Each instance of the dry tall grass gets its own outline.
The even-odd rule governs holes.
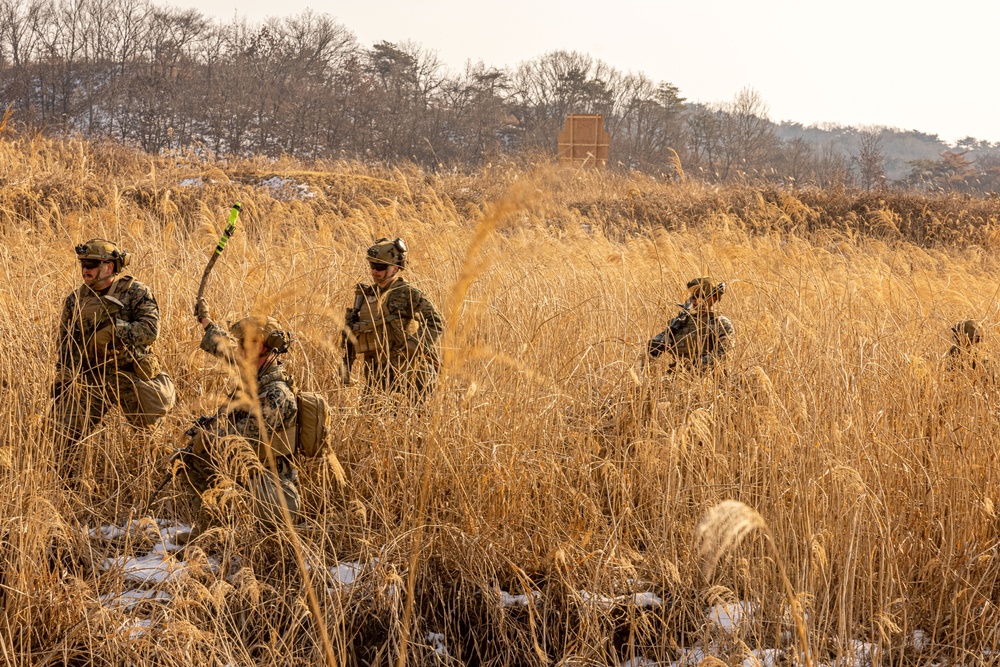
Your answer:
[[[830,661],[857,640],[874,642],[886,664],[915,664],[914,630],[932,638],[922,657],[965,659],[999,651],[996,388],[984,374],[946,374],[941,363],[953,322],[971,317],[989,324],[983,346],[997,348],[997,203],[979,201],[854,198],[847,194],[722,190],[595,173],[524,171],[501,166],[473,175],[256,161],[214,165],[186,155],[157,160],[107,145],[0,136],[0,233],[6,286],[0,316],[7,352],[0,361],[0,490],[2,593],[0,652],[4,664],[320,664],[325,658],[292,549],[301,544],[337,661],[344,665],[387,664],[404,652],[409,664],[614,664],[640,655],[667,664],[704,635],[704,607],[720,599],[753,601],[763,610],[725,659],[749,648],[792,644],[785,591],[771,552],[752,539],[731,549],[709,580],[701,572],[693,530],[707,508],[735,499],[759,512],[805,614],[814,663]],[[211,500],[222,524],[187,548],[188,575],[160,586],[172,600],[144,602],[128,613],[102,606],[98,596],[127,588],[118,572],[97,567],[103,558],[149,551],[149,531],[111,542],[86,537],[85,529],[132,519],[162,474],[162,462],[192,418],[215,409],[227,381],[222,369],[197,349],[200,331],[189,312],[197,284],[231,201],[243,201],[242,228],[229,244],[209,283],[208,298],[220,320],[250,312],[273,314],[298,335],[289,360],[302,388],[324,390],[334,408],[334,447],[347,475],[344,485],[326,460],[304,464],[301,488],[309,519],[296,536],[265,534],[252,524],[235,466]],[[164,314],[158,350],[182,397],[165,428],[150,436],[134,432],[115,414],[82,444],[83,463],[72,483],[56,477],[44,420],[54,368],[54,328],[63,298],[80,282],[72,246],[92,236],[111,237],[135,252],[132,274],[153,288]],[[358,414],[359,387],[338,387],[339,329],[356,281],[367,279],[362,250],[377,236],[403,236],[412,250],[409,277],[450,315],[440,388],[423,411]],[[731,284],[721,306],[739,332],[725,371],[707,378],[663,374],[663,363],[634,372],[647,338],[664,327],[687,279],[705,273]],[[612,597],[645,590],[657,591],[663,607],[595,606],[580,591]],[[338,586],[326,569],[342,561],[369,564],[354,587]],[[168,486],[154,515],[188,521],[188,508]],[[502,606],[502,592],[527,595],[525,606]],[[134,618],[152,620],[139,633]]]

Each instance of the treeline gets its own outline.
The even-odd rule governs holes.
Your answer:
[[[675,176],[682,172],[722,183],[745,178],[827,187],[850,186],[874,189],[889,186],[884,128],[855,130],[849,142],[817,141],[769,120],[767,105],[754,90],[742,90],[730,102],[708,105],[687,103],[675,85],[619,70],[581,53],[557,51],[507,69],[469,63],[461,73],[447,70],[433,51],[413,43],[360,44],[350,30],[327,15],[310,13],[252,24],[240,19],[219,23],[196,11],[157,6],[144,0],[0,0],[0,99],[13,108],[15,123],[49,132],[111,138],[153,153],[194,149],[217,157],[287,154],[303,158],[347,158],[388,163],[405,159],[424,165],[478,165],[508,155],[555,152],[556,137],[567,113],[602,113],[611,136],[611,167]],[[972,141],[973,147],[913,166],[900,183],[930,189],[1000,192],[1000,147]]]

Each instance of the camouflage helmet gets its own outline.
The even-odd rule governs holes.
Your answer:
[[[78,261],[89,260],[107,261],[114,263],[114,273],[119,273],[124,267],[129,265],[131,256],[129,252],[120,249],[116,244],[102,238],[95,238],[76,246],[75,250]]]
[[[976,321],[969,319],[957,323],[952,329],[952,331],[957,341],[961,344],[974,344],[980,341],[979,329]]]
[[[248,316],[230,325],[230,333],[241,346],[248,339],[261,341],[266,348],[279,354],[286,353],[291,342],[291,336],[283,330],[278,321],[274,317]]]
[[[401,238],[397,238],[391,241],[384,237],[377,240],[367,251],[367,260],[371,263],[382,263],[398,267],[403,270],[406,265],[406,259],[407,247]]]
[[[725,293],[726,286],[724,282],[714,285],[710,277],[705,276],[692,279],[686,285],[689,297],[701,299],[720,296]]]

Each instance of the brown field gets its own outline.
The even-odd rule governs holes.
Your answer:
[[[392,664],[402,655],[410,665],[616,665],[639,656],[666,666],[697,644],[724,664],[742,664],[751,649],[782,648],[781,664],[848,664],[854,642],[871,642],[876,664],[986,664],[1000,650],[997,390],[986,373],[947,374],[942,363],[954,322],[969,317],[985,323],[984,351],[997,357],[999,201],[911,195],[721,188],[621,175],[496,166],[474,174],[256,160],[219,165],[188,155],[152,158],[111,145],[8,135],[0,140],[0,232],[6,288],[0,300],[0,329],[8,347],[0,362],[0,597],[0,659],[8,665],[105,665]],[[86,529],[132,519],[163,474],[162,463],[194,416],[215,410],[229,378],[198,346],[201,332],[190,312],[201,273],[234,199],[245,204],[240,227],[211,277],[207,295],[218,320],[234,320],[246,313],[271,313],[296,334],[290,364],[302,388],[324,390],[333,408],[333,449],[339,459],[304,462],[301,485],[308,521],[271,535],[253,525],[244,491],[228,476],[209,503],[221,523],[186,548],[187,574],[155,587],[172,597],[124,610],[102,605],[99,596],[134,588],[102,559],[149,552],[148,532],[116,542],[87,537]],[[111,238],[136,254],[129,272],[153,288],[164,316],[158,350],[179,390],[179,405],[156,434],[136,433],[115,413],[81,445],[82,463],[73,482],[57,477],[45,419],[54,369],[54,331],[62,301],[80,281],[72,246],[93,236]],[[356,281],[368,279],[362,250],[377,236],[403,236],[412,250],[408,275],[448,318],[440,388],[424,410],[360,414],[360,385],[338,386],[339,330]],[[635,372],[646,341],[673,316],[687,279],[706,273],[731,285],[719,308],[735,322],[738,338],[723,371],[707,377],[665,374],[663,362]],[[761,609],[732,635],[706,624],[706,608],[740,600]],[[737,506],[696,545],[695,529],[704,513],[724,500],[739,500],[758,514]],[[190,522],[189,507],[169,485],[152,515]],[[338,586],[326,569],[351,561],[368,565],[356,584]],[[808,654],[795,631],[779,563],[804,614]],[[645,608],[620,597],[608,608],[593,599],[654,591],[663,605]],[[503,593],[530,596],[531,604],[503,606]],[[737,544],[725,544],[746,527],[767,524]],[[722,555],[712,573],[704,556]]]

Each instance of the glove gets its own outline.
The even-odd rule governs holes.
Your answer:
[[[210,319],[210,314],[207,302],[204,298],[198,298],[195,303],[193,314],[199,322],[203,319]]]
[[[112,324],[109,324],[99,330],[93,335],[91,343],[92,347],[97,351],[101,351],[112,346],[115,340],[116,326]]]

